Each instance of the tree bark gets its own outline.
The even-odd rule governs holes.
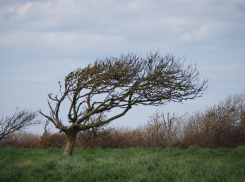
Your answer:
[[[64,152],[63,155],[71,156],[72,154],[73,147],[75,143],[76,137],[78,132],[73,130],[74,131],[70,131],[66,132],[67,142],[67,144]]]

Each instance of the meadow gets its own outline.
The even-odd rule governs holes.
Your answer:
[[[67,142],[66,136],[64,132],[58,133],[51,133],[45,124],[43,136],[25,131],[16,132],[9,134],[8,137],[0,141],[0,182],[23,181],[23,182],[40,181],[122,181],[165,181],[198,182],[200,181],[245,182],[245,93],[227,96],[227,99],[212,107],[207,108],[203,111],[198,111],[192,114],[179,115],[156,111],[145,124],[135,128],[121,127],[123,128],[109,128],[102,125],[91,129],[82,131],[77,134],[75,146],[73,153],[70,157],[62,155]]]
[[[168,181],[195,182],[200,181],[245,182],[245,146],[241,146],[237,148],[230,149],[222,148],[213,149],[205,148],[207,149],[192,146],[187,149],[169,148],[162,149],[157,147],[153,148],[104,149],[97,147],[93,149],[82,150],[78,148],[74,149],[73,156],[68,157],[62,155],[64,149],[58,149],[54,148],[48,149],[40,149],[36,148],[30,149],[10,147],[0,147],[0,182],[23,181],[24,182],[39,181],[143,181]]]

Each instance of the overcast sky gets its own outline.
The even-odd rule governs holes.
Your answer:
[[[223,100],[230,94],[240,93],[245,90],[245,0],[119,0],[35,0],[31,1],[25,0],[0,0],[0,112],[7,116],[11,116],[17,106],[22,108],[40,109],[48,115],[47,94],[52,92],[57,95],[59,89],[57,81],[63,81],[66,75],[79,67],[84,68],[88,63],[104,56],[119,56],[123,53],[134,52],[144,57],[149,52],[159,51],[163,55],[170,53],[176,56],[186,57],[186,64],[190,63],[195,64],[205,78],[209,79],[208,90],[204,92],[204,96],[193,101],[188,101],[181,103],[172,103],[159,107],[147,106],[133,107],[124,117],[112,122],[111,126],[124,126],[135,127],[146,122],[149,116],[153,114],[156,109],[166,112],[175,112],[179,114],[186,112],[191,113],[198,110],[203,110]],[[34,132],[43,133],[43,125],[30,129]],[[67,120],[66,111],[62,109],[62,119]]]

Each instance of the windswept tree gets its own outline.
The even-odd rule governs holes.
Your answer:
[[[135,105],[151,105],[156,106],[163,105],[170,101],[179,102],[190,99],[194,99],[202,96],[202,91],[206,90],[207,86],[207,81],[205,78],[199,83],[201,75],[195,66],[189,65],[185,67],[184,60],[180,58],[176,58],[172,55],[161,56],[158,52],[154,53],[150,53],[146,58],[142,58],[132,53],[118,57],[107,57],[102,59],[98,59],[92,64],[83,69],[78,69],[70,73],[65,79],[63,91],[60,81],[59,83],[61,96],[49,94],[49,98],[56,103],[55,109],[48,100],[51,115],[46,115],[39,110],[39,112],[53,123],[57,129],[66,133],[67,139],[67,145],[64,152],[65,155],[72,155],[72,151],[78,131],[86,130],[97,126],[106,124],[124,115]],[[71,123],[70,126],[64,126],[59,117],[59,113],[61,104],[66,99],[70,99],[70,108],[68,111],[68,121]],[[90,122],[89,117],[114,110],[112,108],[122,108],[120,112],[109,118],[99,116],[97,122]]]
[[[16,108],[16,110],[13,116],[4,118],[3,115],[0,121],[0,141],[3,139],[8,138],[8,135],[16,131],[22,131],[23,129],[27,129],[29,126],[36,125],[41,123],[40,120],[36,119],[38,113],[29,111],[26,109],[19,110],[19,108]]]

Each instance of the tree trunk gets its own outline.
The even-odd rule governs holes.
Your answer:
[[[64,152],[63,155],[71,156],[72,154],[73,147],[75,143],[76,137],[76,136],[78,132],[73,130],[74,131],[70,131],[66,132],[67,142],[67,144]]]

